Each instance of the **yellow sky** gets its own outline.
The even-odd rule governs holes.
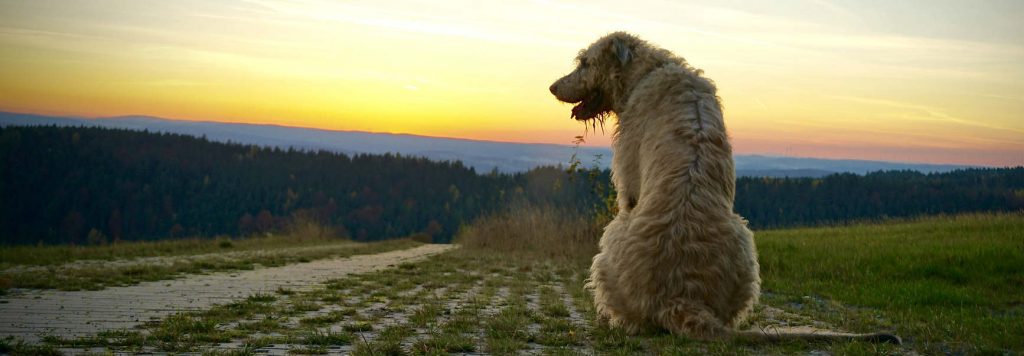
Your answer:
[[[571,69],[574,53],[604,33],[625,29],[680,54],[718,83],[729,128],[738,153],[997,165],[1024,165],[1024,27],[1019,24],[1024,4],[1018,1],[855,1],[806,0],[777,2],[637,1],[506,1],[137,0],[103,1],[0,0],[0,110],[90,117],[138,114],[179,119],[255,123],[523,142],[568,143],[585,129],[569,118],[569,106],[554,101],[546,87]],[[609,136],[588,136],[588,144],[608,145]]]

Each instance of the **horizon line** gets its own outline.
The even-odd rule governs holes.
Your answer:
[[[487,143],[493,143],[523,145],[540,145],[573,148],[575,145],[544,142],[532,143],[528,142],[506,141],[446,136],[433,136],[413,133],[334,129],[303,126],[296,126],[273,123],[254,123],[221,121],[206,119],[195,119],[173,118],[143,114],[128,114],[108,116],[89,116],[65,114],[53,114],[13,111],[0,109],[0,113],[19,115],[26,115],[65,119],[85,120],[89,121],[98,120],[114,120],[121,119],[142,118],[176,122],[237,125],[272,127],[295,129],[314,130],[327,132],[354,133],[381,135],[406,136],[420,138],[450,140]],[[850,161],[873,162],[938,166],[951,166],[969,168],[1005,168],[1024,167],[1024,165],[993,165],[979,164],[945,163],[885,160],[876,160],[853,157],[832,157],[789,155],[781,155],[757,152],[751,153],[738,153],[734,152],[732,156],[758,156],[775,158],[818,159],[836,161]],[[584,144],[579,147],[588,148],[602,148],[611,150],[611,145],[594,145]]]

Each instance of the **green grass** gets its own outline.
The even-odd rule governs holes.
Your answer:
[[[371,331],[375,328],[372,323],[364,321],[358,321],[344,326],[343,329],[350,332],[366,332]]]
[[[586,257],[466,247],[416,263],[405,263],[387,270],[333,280],[311,290],[263,293],[204,311],[178,314],[140,330],[104,333],[95,337],[72,340],[48,339],[46,345],[26,345],[9,339],[1,347],[48,352],[53,347],[103,347],[119,351],[196,352],[227,353],[215,347],[226,340],[246,345],[235,354],[253,354],[270,345],[286,345],[291,353],[323,353],[338,345],[348,345],[354,355],[480,353],[499,354],[613,354],[803,354],[819,352],[838,354],[1016,354],[1024,351],[1024,263],[1024,214],[970,215],[824,228],[757,231],[765,294],[744,328],[759,328],[783,324],[820,326],[857,332],[892,330],[905,339],[905,346],[877,345],[860,342],[751,344],[742,342],[700,342],[659,332],[628,336],[621,329],[595,326],[591,295],[582,288],[588,265]],[[767,309],[787,311],[780,317]]]
[[[930,352],[1000,353],[1011,350],[1021,351],[1024,340],[1024,232],[1024,217],[1020,214],[1002,215],[970,215],[928,218],[910,221],[823,228],[764,231],[757,234],[764,289],[769,292],[766,302],[782,305],[791,310],[811,311],[816,316],[837,322],[841,321],[853,330],[867,331],[877,327],[891,327],[911,341],[915,347]],[[856,306],[863,310],[835,310],[833,303]]]
[[[351,316],[355,313],[353,309],[332,311],[326,314],[306,318],[299,320],[300,324],[307,325],[328,325],[335,324],[343,320],[347,317]],[[372,329],[372,324],[368,326]],[[357,330],[348,330],[351,331],[359,331]]]
[[[239,240],[233,244],[244,252],[230,255],[203,255],[194,258],[185,253],[206,253],[208,248],[221,248],[216,241],[182,240],[155,242],[122,243],[106,246],[85,247],[63,246],[21,247],[0,247],[0,255],[6,257],[24,254],[10,262],[1,258],[2,264],[12,268],[0,270],[0,293],[10,288],[77,290],[97,290],[112,286],[131,285],[146,281],[156,281],[176,278],[183,275],[221,271],[252,270],[258,265],[272,267],[321,259],[382,252],[408,248],[421,244],[408,239],[394,240],[370,243],[355,243],[347,240],[327,239],[269,238]],[[166,261],[74,264],[75,261],[114,256],[121,258],[139,257],[147,254],[153,256],[175,256]],[[42,256],[38,262],[47,266],[12,266],[25,261],[32,256]],[[79,259],[60,265],[55,263],[60,258]]]
[[[54,356],[64,355],[54,345],[44,344],[33,345],[25,343],[19,340],[15,340],[11,337],[7,337],[5,338],[0,338],[0,354],[21,355],[56,355]]]
[[[303,338],[303,342],[308,345],[322,346],[339,345],[347,345],[351,343],[353,339],[353,334],[341,332],[327,332],[316,330],[307,333]]]
[[[73,261],[90,260],[111,260],[163,256],[167,257],[241,251],[247,251],[322,245],[326,243],[350,242],[348,240],[328,236],[320,232],[307,229],[302,231],[245,238],[231,239],[227,237],[209,238],[191,238],[150,241],[124,241],[103,245],[28,245],[0,246],[0,270],[20,265],[37,266],[58,265]]]

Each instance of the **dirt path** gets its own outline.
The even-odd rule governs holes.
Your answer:
[[[13,336],[29,342],[37,342],[41,335],[52,335],[69,338],[94,334],[100,331],[133,327],[147,321],[160,319],[178,311],[207,309],[215,304],[222,304],[260,292],[269,293],[281,288],[305,290],[325,281],[351,274],[380,270],[399,263],[418,260],[449,250],[456,245],[424,245],[415,248],[372,255],[358,255],[347,258],[320,260],[271,268],[260,268],[249,271],[192,276],[183,279],[142,283],[134,286],[109,288],[98,291],[28,291],[3,298],[0,307],[0,337]]]

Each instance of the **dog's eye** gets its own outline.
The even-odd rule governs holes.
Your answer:
[[[582,68],[586,68],[590,65],[589,64],[586,60],[581,60],[579,64],[579,67]]]

